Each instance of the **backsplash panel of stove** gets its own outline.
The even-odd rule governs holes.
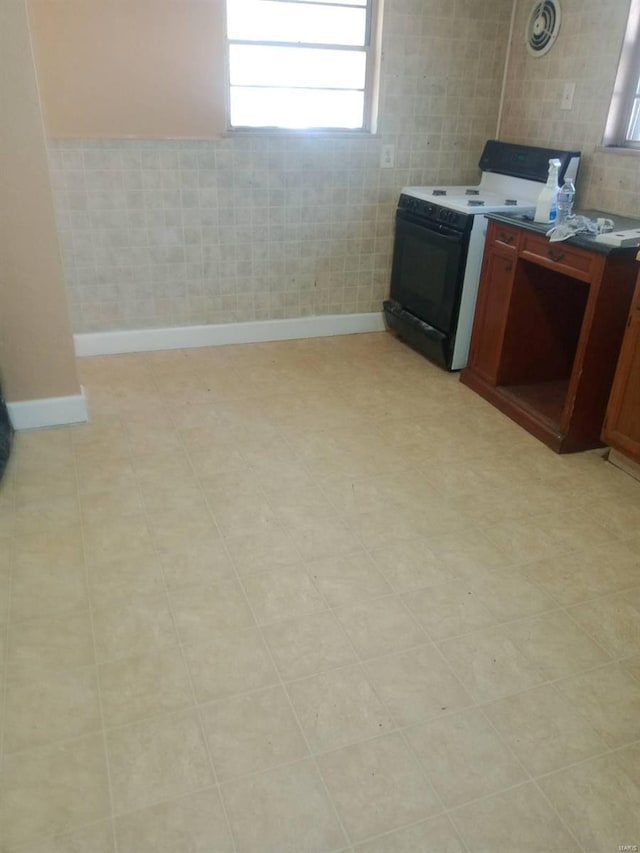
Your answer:
[[[198,142],[114,140],[50,142],[50,158],[74,327],[77,332],[173,325],[232,322],[323,314],[377,311],[388,290],[393,232],[393,214],[402,185],[478,182],[477,158],[486,139],[494,136],[512,0],[390,0],[385,5],[379,136],[372,138],[319,137],[257,135]],[[381,145],[395,145],[395,169],[380,169]]]

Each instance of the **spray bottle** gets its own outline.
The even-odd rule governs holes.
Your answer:
[[[559,171],[561,167],[561,162],[557,159],[550,159],[547,183],[540,192],[538,199],[534,220],[541,223],[548,224],[555,224],[557,216],[557,197],[559,189],[558,183],[559,179]]]

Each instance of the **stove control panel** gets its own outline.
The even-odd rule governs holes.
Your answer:
[[[437,204],[405,194],[401,194],[398,205],[402,209],[414,214],[419,217],[440,222],[448,225],[461,227],[466,217],[462,214]]]

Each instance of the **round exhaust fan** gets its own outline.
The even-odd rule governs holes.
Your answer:
[[[533,55],[539,57],[549,52],[559,34],[561,19],[561,12],[559,0],[540,0],[540,2],[535,2],[530,13],[525,32],[525,39],[528,51]]]

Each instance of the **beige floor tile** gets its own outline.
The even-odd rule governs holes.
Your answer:
[[[364,658],[373,658],[396,651],[400,651],[426,642],[427,637],[414,621],[397,596],[386,596],[381,598],[364,601],[335,610],[336,615],[360,655]]]
[[[4,720],[4,749],[7,753],[31,748],[66,739],[77,737],[101,730],[101,721],[95,667],[82,667],[7,684]]]
[[[352,604],[362,599],[375,597],[391,593],[391,588],[368,555],[364,552],[306,562],[305,569],[329,605],[335,607]]]
[[[310,518],[295,524],[289,523],[285,527],[296,547],[305,560],[310,560],[343,555],[361,551],[362,543],[354,528],[340,517],[328,517]]]
[[[446,807],[451,808],[466,802],[486,796],[516,785],[528,778],[518,761],[501,740],[479,710],[473,709],[417,725],[407,731],[407,740],[420,760],[427,775]]]
[[[182,642],[191,644],[206,642],[212,634],[249,627],[255,623],[241,588],[235,580],[225,583],[193,586],[172,590],[169,597],[178,632]]]
[[[467,846],[474,853],[511,853],[514,849],[520,853],[560,853],[564,851],[579,853],[578,846],[541,794],[529,783],[512,790],[459,808],[451,815]]]
[[[210,752],[218,778],[222,781],[301,759],[308,755],[307,747],[284,690],[280,686],[211,704],[201,707],[201,714]]]
[[[636,740],[640,738],[640,685],[623,669],[612,665],[560,681],[557,685],[558,690],[591,725],[610,747],[618,747]]]
[[[101,700],[105,727],[119,726],[165,713],[179,710],[194,703],[188,672],[179,647],[163,649],[152,655],[125,658],[100,665],[98,669]]]
[[[91,601],[96,608],[117,604],[129,595],[136,597],[143,595],[161,595],[164,591],[164,582],[155,553],[151,550],[143,550],[102,560],[88,561],[87,574]]]
[[[428,645],[414,650],[377,659],[366,664],[365,671],[378,696],[383,700],[397,724],[402,727],[458,710],[472,704],[472,700],[456,678],[435,647]]]
[[[91,622],[88,611],[65,617],[31,620],[14,624],[9,628],[8,637],[7,674],[9,678],[24,678],[47,674],[51,672],[95,663]]]
[[[526,658],[536,666],[546,679],[561,678],[599,665],[607,661],[607,654],[600,648],[561,610],[540,616],[511,623],[504,627],[505,636],[509,637]]]
[[[333,749],[387,732],[393,728],[394,724],[386,709],[377,697],[361,666],[328,672],[289,684],[287,689],[312,751],[317,752]]]
[[[432,815],[441,810],[433,790],[424,777],[415,758],[409,751],[399,735],[392,734],[377,739],[354,745],[321,756],[318,761],[325,782],[348,834],[354,843]]]
[[[70,529],[64,528],[52,531],[41,531],[26,537],[19,537],[14,541],[15,553],[15,566],[17,570],[30,569],[45,569],[54,567],[79,566],[83,565],[82,537],[80,535],[80,530],[74,527]]]
[[[257,629],[248,629],[241,631],[229,631],[213,636],[205,643],[185,647],[185,655],[191,675],[197,699],[202,703],[276,684],[279,678]]]
[[[84,525],[84,541],[87,561],[100,561],[131,553],[132,551],[149,550],[153,547],[146,519],[140,515],[119,519],[110,519],[104,524],[98,522],[92,525]]]
[[[609,747],[589,722],[571,702],[551,685],[545,685],[485,706],[483,710],[506,742],[532,775],[539,776],[606,751]]]
[[[34,618],[53,616],[62,616],[88,610],[88,604],[85,571],[83,565],[72,564],[65,566],[56,566],[46,567],[33,565],[16,567],[13,573],[11,595],[11,621],[19,621]]]
[[[283,680],[291,680],[319,673],[356,662],[357,658],[352,646],[344,630],[332,613],[327,611],[305,615],[299,618],[272,623],[263,628],[264,636]]]
[[[201,537],[215,535],[216,526],[207,507],[204,506],[197,510],[189,509],[171,509],[159,511],[147,515],[148,524],[151,538],[156,548],[160,551],[179,549]]]
[[[499,549],[510,563],[517,564],[546,558],[570,550],[570,545],[561,545],[552,533],[548,532],[545,525],[547,519],[543,520],[538,518],[512,519],[488,526],[485,533],[489,538]]]
[[[437,586],[414,590],[403,595],[403,600],[430,637],[435,640],[441,640],[495,624],[501,620],[492,613],[485,603],[481,594],[465,581],[455,581]]]
[[[212,785],[213,779],[199,722],[194,712],[181,712],[107,731],[107,745],[114,810],[118,814],[138,809]]]
[[[81,496],[80,507],[84,523],[91,527],[106,523],[108,521],[117,521],[131,516],[140,515],[144,510],[144,505],[139,490],[126,486],[122,486]]]
[[[464,636],[444,641],[439,647],[463,685],[477,701],[486,701],[522,691],[542,683],[545,679],[538,668],[522,653],[501,627],[472,633]]]
[[[116,830],[119,853],[232,853],[233,846],[218,793],[214,788],[173,800],[116,818]]]
[[[615,658],[622,658],[640,653],[640,587],[617,595],[598,599],[572,608],[568,611],[572,617],[602,648]]]
[[[376,839],[355,846],[356,853],[466,853],[458,834],[447,817],[440,816],[419,823],[409,827],[388,833]]]
[[[14,513],[14,529],[17,536],[26,536],[46,530],[54,531],[61,528],[78,528],[80,523],[80,511],[77,496],[73,495],[60,495],[41,501],[30,502],[15,506]]]
[[[346,840],[329,801],[322,781],[313,763],[309,760],[264,772],[224,784],[222,791],[235,840],[237,853],[329,853],[342,847]]]
[[[327,609],[327,603],[312,581],[307,566],[294,566],[275,569],[268,572],[243,578],[243,586],[252,609],[259,624],[265,625],[272,622]]]
[[[236,537],[228,537],[225,542],[240,576],[262,573],[281,567],[294,565],[300,563],[300,556],[290,536],[279,528],[271,528],[265,531]]]
[[[630,674],[638,681],[640,682],[640,655],[638,655],[620,662],[621,668]],[[0,647],[1,649],[1,642]]]
[[[192,585],[225,582],[232,580],[235,576],[233,564],[216,530],[211,535],[206,535],[197,539],[191,543],[179,548],[161,552],[159,556],[167,587],[171,589]]]
[[[640,770],[640,749],[635,745],[624,750],[603,756],[562,771],[541,780],[541,786],[558,812],[586,851],[621,850],[625,844],[635,845],[640,837]]]
[[[587,550],[583,549],[555,556],[523,566],[521,572],[550,593],[560,604],[567,605],[573,604],[605,594],[634,586],[637,582],[637,557],[625,542],[612,542]]]
[[[126,657],[155,653],[158,649],[177,644],[177,639],[172,617],[165,594],[157,595],[133,594],[125,589],[112,596],[108,605],[95,607],[93,613],[93,622],[97,660],[101,663]]]
[[[61,835],[55,838],[24,847],[20,846],[20,853],[114,853],[115,849],[114,842],[114,830],[111,821],[102,821],[98,823],[84,827],[67,834]]]
[[[456,574],[431,548],[428,539],[400,539],[373,550],[371,556],[386,578],[396,592],[404,592],[455,580]]]
[[[4,830],[4,842],[7,853],[14,853],[19,845],[46,839],[69,831],[83,824],[99,820],[109,814],[109,793],[103,741],[101,736],[95,735],[5,756],[3,764],[3,798],[0,807],[0,816]]]

